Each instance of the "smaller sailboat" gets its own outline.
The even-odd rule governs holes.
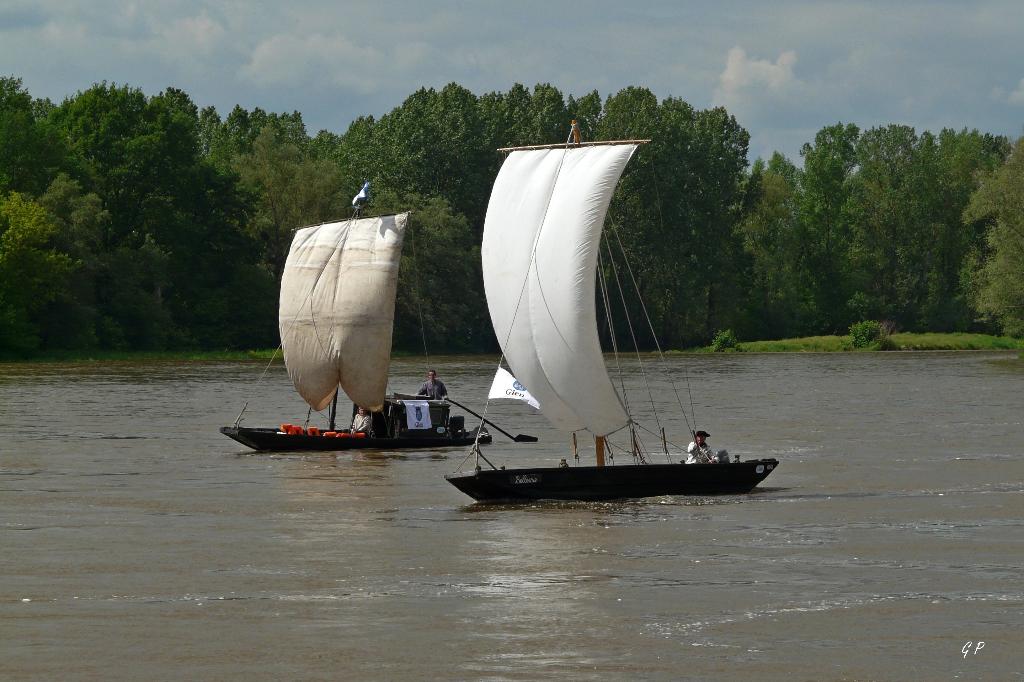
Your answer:
[[[297,229],[293,239],[282,276],[279,313],[279,329],[286,368],[297,392],[314,411],[330,408],[326,428],[303,425],[286,423],[276,427],[254,428],[240,426],[245,407],[233,426],[220,428],[223,434],[253,449],[266,451],[433,448],[467,445],[476,441],[490,443],[490,435],[482,428],[466,431],[464,415],[451,415],[450,401],[397,393],[386,396],[400,258],[409,213],[359,218],[358,201],[369,191],[366,185],[353,203],[358,208],[352,219]],[[339,390],[352,399],[352,415],[339,424],[337,411]],[[349,428],[358,409],[363,407],[370,417],[355,433]]]
[[[476,464],[473,471],[445,476],[450,483],[477,501],[596,500],[664,495],[738,493],[752,490],[779,464],[774,458],[740,462],[683,464],[684,452],[671,455],[662,429],[661,441],[668,464],[648,464],[638,433],[637,424],[609,376],[601,348],[597,322],[596,287],[603,224],[612,195],[625,166],[643,140],[580,143],[575,123],[567,144],[501,149],[509,153],[495,181],[487,210],[481,252],[485,290],[490,316],[504,356],[514,374],[539,402],[542,414],[576,446],[578,433],[594,436],[595,466],[570,466],[565,457],[557,467],[498,469],[475,448]],[[605,463],[609,437],[620,433],[633,460],[630,464]],[[611,319],[606,283],[602,280],[606,318]]]

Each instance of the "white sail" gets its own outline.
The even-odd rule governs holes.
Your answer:
[[[505,161],[494,184],[486,216],[482,248],[483,274],[489,310],[496,334],[513,372],[542,404],[542,411],[554,426],[568,432],[584,428],[601,437],[624,427],[630,419],[608,376],[600,346],[595,305],[596,270],[601,231],[611,196],[636,144],[512,151]]]
[[[328,223],[298,230],[292,242],[282,278],[279,314],[279,325],[286,366],[297,391],[313,409],[322,410],[329,404],[339,384],[353,402],[370,410],[381,410],[387,386],[398,275],[403,238],[408,213]]]

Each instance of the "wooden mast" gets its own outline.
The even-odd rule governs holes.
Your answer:
[[[596,458],[596,466],[601,467],[605,466],[605,436],[595,436]]]
[[[329,431],[336,431],[336,420],[338,397],[339,389],[336,389],[330,408],[329,415]]]

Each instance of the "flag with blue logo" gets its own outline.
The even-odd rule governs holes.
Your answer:
[[[353,199],[352,203],[353,207],[362,205],[369,201],[370,197],[370,182],[366,181],[358,194]]]
[[[536,409],[540,408],[539,403],[511,373],[500,367],[497,371],[488,395],[488,399],[512,399],[526,402]]]
[[[405,400],[403,402],[406,410],[407,428],[411,430],[417,430],[432,429],[429,407],[429,403],[426,401]]]

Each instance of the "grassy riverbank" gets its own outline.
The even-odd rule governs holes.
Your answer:
[[[134,363],[145,362],[203,362],[259,361],[268,362],[272,359],[278,363],[283,362],[283,353],[278,349],[231,350],[212,350],[208,351],[194,350],[164,351],[104,351],[100,350],[56,351],[29,357],[0,357],[0,363],[105,363],[128,362]],[[418,356],[418,353],[396,350],[391,353],[393,358]],[[445,353],[437,353],[441,357]]]
[[[968,350],[1017,350],[1024,349],[1024,339],[1016,339],[1012,337],[965,333],[896,333],[888,337],[892,344],[891,350],[912,350],[943,351]],[[850,336],[815,336],[790,339],[744,342],[739,343],[739,350],[746,352],[836,352],[856,350],[851,347]]]
[[[79,351],[51,352],[38,356],[26,358],[0,358],[0,362],[14,363],[23,362],[39,363],[102,362],[165,362],[188,361],[236,361],[259,360],[268,361],[276,354],[274,349],[234,351]],[[281,361],[281,352],[276,351],[277,361]]]
[[[56,352],[30,358],[0,358],[0,363],[29,362],[33,363],[104,362],[167,362],[198,361],[224,362],[235,361],[283,361],[281,350],[269,349],[241,351],[78,351]],[[895,350],[945,351],[968,350],[1024,350],[1024,340],[1011,337],[961,333],[897,333],[889,337]],[[737,350],[743,352],[851,352],[850,337],[836,336],[813,336],[800,338],[762,341],[739,342]],[[711,347],[667,351],[671,354],[712,352]],[[415,354],[394,351],[393,357],[403,357]],[[440,358],[445,353],[436,353]]]

